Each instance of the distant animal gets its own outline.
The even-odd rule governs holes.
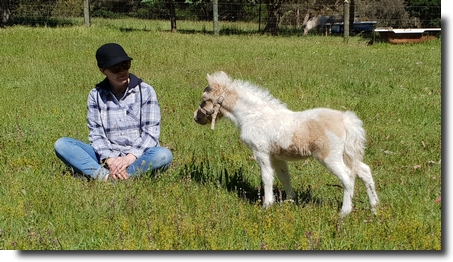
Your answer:
[[[260,167],[261,177],[264,187],[264,206],[269,206],[275,202],[273,192],[274,170],[282,183],[288,198],[296,200],[296,194],[291,186],[289,173],[286,161],[300,160],[312,156],[338,177],[344,188],[343,204],[340,213],[342,217],[352,212],[352,202],[354,191],[354,185],[356,174],[362,180],[365,185],[372,211],[376,213],[375,208],[379,201],[375,188],[375,184],[369,166],[362,162],[365,146],[365,132],[362,126],[362,121],[351,111],[342,112],[326,108],[317,108],[304,111],[296,112],[290,110],[267,91],[251,83],[232,79],[224,72],[217,72],[207,76],[208,85],[204,90],[201,103],[194,113],[194,120],[199,124],[203,125],[211,123],[211,129],[215,129],[215,120],[224,117],[230,119],[239,129],[240,137],[253,152],[255,159]]]
[[[344,20],[342,15],[337,15],[325,16],[319,15],[309,19],[306,23],[302,25],[302,28],[304,32],[304,35],[307,35],[310,30],[315,30],[319,33],[325,33],[326,30],[328,30],[327,24],[331,26],[335,23],[343,22],[343,20]]]

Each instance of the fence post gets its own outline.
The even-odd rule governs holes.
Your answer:
[[[218,0],[213,0],[213,16],[214,32],[215,35],[219,35],[219,30],[218,13]]]
[[[346,41],[347,43],[349,36],[349,12],[350,8],[349,4],[349,0],[344,0],[344,16],[343,21],[344,21],[343,25],[344,33],[344,41]]]
[[[90,1],[88,0],[84,0],[84,16],[85,24],[88,26],[90,26]]]

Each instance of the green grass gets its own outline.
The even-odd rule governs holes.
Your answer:
[[[39,250],[115,250],[119,249],[188,250],[442,250],[441,205],[433,202],[441,193],[441,39],[420,44],[396,45],[381,43],[367,46],[368,39],[351,37],[346,44],[341,37],[287,35],[276,37],[254,33],[255,26],[237,31],[238,25],[223,23],[221,36],[213,36],[210,23],[177,22],[180,33],[169,33],[169,22],[136,20],[94,20],[90,28],[80,25],[53,28],[16,26],[0,30],[1,61],[0,134],[0,249]],[[364,122],[368,141],[365,159],[372,169],[381,203],[376,216],[371,213],[363,184],[357,178],[353,212],[341,221],[338,216],[343,194],[340,182],[315,160],[289,163],[293,185],[300,198],[299,204],[278,203],[268,209],[261,208],[262,192],[258,166],[252,158],[252,152],[241,142],[235,126],[227,120],[218,122],[215,131],[195,123],[192,118],[206,83],[206,74],[222,69],[233,77],[251,81],[267,89],[292,110],[302,110],[314,107],[354,110]],[[68,136],[88,142],[88,130],[86,124],[86,101],[89,90],[102,79],[93,54],[101,44],[112,41],[120,43],[134,59],[131,71],[156,88],[163,113],[161,144],[172,149],[174,161],[169,170],[160,176],[113,183],[89,182],[71,177],[54,153],[53,144],[59,137]],[[284,195],[282,184],[276,178],[274,192],[280,201]]]

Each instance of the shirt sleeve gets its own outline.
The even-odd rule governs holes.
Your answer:
[[[98,99],[100,99],[99,91],[97,89],[93,89],[90,93],[88,97],[87,106],[88,111],[87,114],[87,120],[89,131],[89,138],[91,145],[100,157],[101,161],[107,158],[112,157],[117,157],[118,153],[113,151],[112,145],[106,135],[102,121],[101,116],[101,112],[100,105]]]
[[[161,113],[160,108],[155,90],[148,84],[141,82],[142,90],[142,104],[141,102],[142,112],[141,136],[135,140],[133,144],[129,153],[133,154],[138,158],[142,155],[145,150],[149,148],[159,146],[160,129],[161,117]]]

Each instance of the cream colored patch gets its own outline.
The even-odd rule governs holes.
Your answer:
[[[345,129],[343,121],[343,113],[339,111],[328,111],[330,112],[320,113],[317,121],[322,128],[326,130],[328,130],[340,138],[345,136]]]
[[[318,119],[316,120],[311,119],[301,124],[296,130],[293,135],[291,144],[287,148],[283,148],[276,142],[271,145],[271,153],[274,155],[278,155],[282,158],[287,159],[298,159],[313,155],[314,156],[319,159],[325,159],[330,153],[331,146],[329,137],[327,136],[326,131],[328,131],[339,137],[344,137],[345,133],[342,119],[343,117],[341,112],[333,114],[320,114]]]

